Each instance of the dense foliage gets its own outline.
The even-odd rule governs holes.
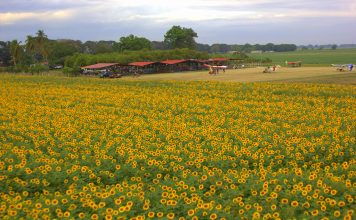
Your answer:
[[[131,35],[125,37],[121,37],[118,43],[115,43],[113,47],[115,51],[120,51],[118,52],[127,51],[131,51],[146,50],[150,50],[152,49],[151,42],[147,39],[143,37],[138,37],[131,34]]]
[[[92,54],[76,54],[67,58],[65,61],[65,66],[71,67],[82,66],[98,63],[106,62],[110,62],[123,64],[127,64],[131,62],[142,61],[155,61],[153,62],[160,61],[170,59],[206,59],[209,57],[207,53],[200,52],[192,50],[186,49],[176,49],[174,50],[160,50],[144,51],[128,51],[121,53],[113,53],[90,55]]]
[[[10,46],[10,42],[8,42],[0,41],[0,66],[7,66],[9,65],[11,61]]]
[[[69,56],[70,56],[81,51],[80,45],[76,44],[78,43],[74,41],[60,40],[62,41],[51,41],[50,44],[50,48],[49,61],[50,65],[63,65],[66,57]]]
[[[0,219],[54,219],[58,218],[111,219],[142,219],[146,218],[185,219],[323,219],[350,219],[354,216],[355,162],[356,100],[354,86],[255,83],[251,84],[203,82],[139,82],[117,81],[83,78],[65,78],[1,76],[0,91],[2,95],[0,101]]]
[[[168,47],[169,48],[183,48],[196,49],[196,43],[194,38],[198,37],[197,33],[192,29],[178,26],[174,26],[169,30],[167,31],[164,37],[164,42]]]
[[[43,30],[38,30],[35,36],[28,35],[24,43],[17,40],[9,42],[0,41],[0,66],[8,66],[12,64],[14,67],[8,68],[7,71],[26,71],[32,65],[45,65],[50,68],[63,65],[67,57],[78,53],[89,54],[104,54],[106,55],[94,56],[80,55],[80,59],[76,64],[87,63],[93,63],[86,60],[88,56],[93,60],[117,60],[121,63],[144,60],[152,60],[156,61],[172,57],[183,58],[190,58],[192,57],[173,54],[167,55],[167,53],[159,52],[155,52],[147,57],[141,57],[144,52],[137,55],[138,59],[130,59],[135,55],[131,54],[115,54],[116,59],[110,58],[108,54],[115,52],[150,50],[168,50],[178,48],[185,48],[197,50],[206,53],[226,53],[230,51],[237,51],[245,53],[253,50],[272,51],[280,52],[285,51],[292,51],[296,50],[296,46],[292,44],[287,44],[275,45],[270,43],[265,45],[252,45],[248,44],[242,45],[212,44],[214,45],[202,44],[197,44],[195,40],[198,36],[196,32],[192,29],[179,26],[173,26],[166,32],[163,42],[157,41],[151,41],[143,37],[138,37],[131,34],[125,37],[121,37],[118,42],[112,41],[87,41],[83,43],[77,40],[50,40]],[[154,57],[160,53],[165,56],[161,58]],[[198,53],[194,52],[193,58]],[[69,66],[75,66],[74,63]]]
[[[278,52],[282,52],[295,51],[298,47],[294,44],[275,44],[269,43],[264,45],[258,44],[253,45],[251,44],[242,44],[244,45],[234,44],[230,45],[226,44],[214,44],[210,45],[206,44],[197,44],[197,48],[198,50],[207,52],[212,53],[226,53],[230,51],[236,51],[245,53],[249,53],[252,51],[256,51],[256,50],[264,52],[271,51]]]

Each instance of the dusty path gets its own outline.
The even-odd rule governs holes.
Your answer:
[[[312,67],[290,68],[283,68],[283,67],[272,73],[262,73],[264,68],[261,67],[257,68],[253,68],[228,70],[224,73],[221,73],[217,75],[209,75],[208,71],[186,72],[173,73],[155,74],[149,74],[143,75],[137,78],[125,77],[126,79],[131,80],[188,80],[199,81],[204,80],[221,81],[244,82],[278,81],[284,82],[312,82],[331,83],[356,84],[356,71],[350,72],[339,72],[330,67]]]

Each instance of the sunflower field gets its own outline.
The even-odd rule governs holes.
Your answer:
[[[268,83],[174,82],[159,82],[53,77],[2,75],[0,82],[0,219],[80,219],[295,219],[350,219],[354,218],[356,178],[356,90],[355,86],[340,85]]]

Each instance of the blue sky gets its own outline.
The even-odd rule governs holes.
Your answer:
[[[274,0],[141,0],[6,0],[0,0],[0,40],[25,39],[27,35],[33,35],[40,29],[44,30],[50,39],[60,39],[67,38],[85,41],[90,40],[113,40],[117,41],[120,37],[132,34],[154,40],[162,41],[167,30],[174,25],[192,28],[198,33],[197,43],[216,43],[240,44],[249,43],[253,44],[276,43],[315,44],[327,44],[356,43],[356,0],[300,0],[296,1]]]

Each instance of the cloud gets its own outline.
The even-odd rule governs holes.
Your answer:
[[[75,1],[67,0],[15,0],[5,3],[0,3],[0,12],[7,13],[36,13],[53,12],[67,10],[73,10],[80,18],[84,15],[90,15],[87,19],[94,21],[100,21],[107,22],[131,20],[147,20],[160,23],[164,22],[201,21],[219,19],[231,20],[234,19],[263,19],[264,21],[278,17],[288,18],[315,17],[328,17],[332,16],[339,17],[356,17],[356,3],[352,0],[320,0],[314,1],[308,0],[292,1],[292,2],[277,0],[218,0],[220,1],[212,0],[149,0],[151,1],[143,0],[101,0],[79,0]]]
[[[9,25],[26,20],[40,21],[45,22],[43,21],[57,20],[55,21],[60,20],[69,19],[73,14],[74,13],[70,10],[59,10],[61,11],[47,12],[16,12],[0,13],[0,24],[5,25]]]
[[[116,22],[133,21],[151,23],[154,25],[169,24],[189,22],[219,22],[217,21],[232,23],[254,23],[261,22],[265,23],[272,22],[281,22],[283,23],[307,18],[342,17],[356,18],[356,12],[354,7],[349,6],[350,0],[344,0],[332,1],[328,0],[322,1],[309,1],[303,0],[296,3],[277,0],[253,0],[247,1],[225,0],[215,1],[217,0],[183,0],[177,1],[155,0],[148,1],[144,0],[129,1],[117,0],[108,0],[103,2],[100,6],[93,8],[86,6],[84,11],[94,15],[92,19],[99,22]]]
[[[274,0],[172,0],[78,0],[16,0],[8,1],[0,0],[0,29],[5,30],[10,30],[14,33],[19,33],[19,31],[14,32],[15,27],[26,26],[26,30],[33,30],[39,27],[57,33],[61,31],[67,34],[74,33],[78,36],[83,33],[81,39],[93,36],[99,36],[100,32],[105,36],[113,35],[112,39],[117,39],[121,32],[122,36],[127,33],[139,34],[157,39],[161,38],[167,29],[174,25],[180,25],[194,28],[200,36],[199,32],[213,36],[214,34],[209,34],[211,29],[226,29],[237,32],[243,27],[251,27],[250,33],[256,33],[262,27],[274,27],[299,26],[301,33],[306,33],[307,27],[312,26],[317,30],[325,27],[321,24],[327,22],[330,27],[337,21],[343,21],[348,24],[356,20],[356,2],[352,0],[302,0],[296,1]],[[0,36],[12,35],[1,31]],[[350,36],[355,36],[353,31]]]

